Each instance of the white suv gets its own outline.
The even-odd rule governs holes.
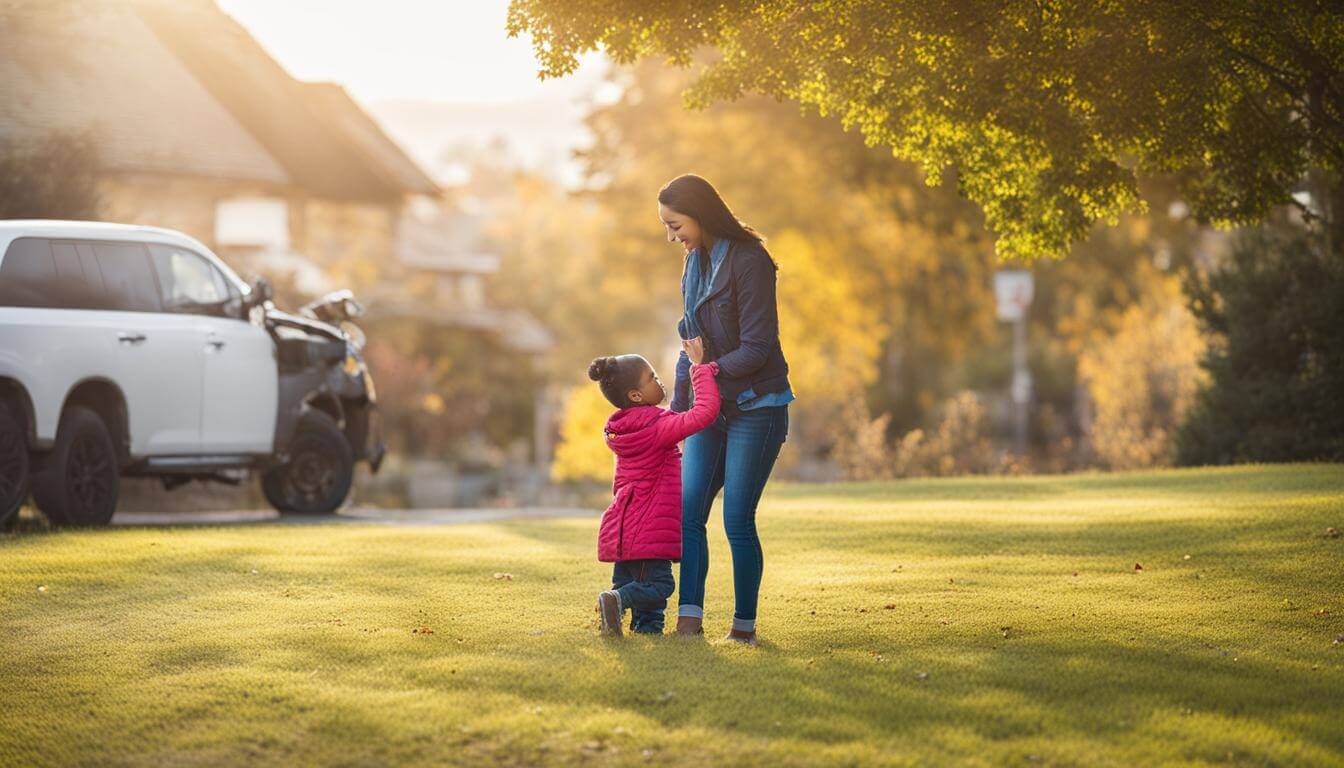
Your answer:
[[[361,311],[347,291],[305,307],[307,318],[276,311],[264,279],[250,287],[200,242],[173,230],[101,223],[48,221],[0,221],[0,525],[12,516],[31,491],[35,502],[55,524],[104,525],[115,511],[120,475],[159,476],[171,488],[193,479],[238,482],[238,470],[259,469],[266,498],[283,512],[329,513],[341,505],[349,491],[355,460],[364,459],[377,469],[385,449],[377,436],[373,383],[360,356],[363,335],[347,323]]]

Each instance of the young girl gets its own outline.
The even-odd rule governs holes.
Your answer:
[[[598,594],[598,608],[603,632],[621,636],[624,610],[632,610],[632,632],[662,634],[666,602],[674,590],[671,561],[681,559],[681,453],[677,443],[711,424],[719,413],[720,399],[715,379],[717,365],[703,363],[703,343],[697,338],[681,342],[692,365],[691,374],[695,405],[681,414],[657,407],[665,398],[664,388],[649,362],[639,355],[597,358],[590,366],[589,375],[617,410],[605,424],[606,443],[617,457],[612,500],[600,523],[598,549],[599,561],[614,563],[612,589]]]

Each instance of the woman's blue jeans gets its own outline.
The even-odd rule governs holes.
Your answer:
[[[754,628],[764,560],[755,522],[757,504],[788,432],[788,409],[786,405],[723,413],[708,427],[686,439],[682,467],[682,518],[683,552],[680,570],[679,615],[703,617],[704,594],[709,562],[706,526],[715,497],[723,490],[723,519],[732,557],[735,600],[734,627]]]

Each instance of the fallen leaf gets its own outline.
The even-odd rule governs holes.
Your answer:
[[[915,676],[917,680],[923,681],[928,679],[929,675],[927,672],[920,671],[916,672]]]
[[[45,593],[47,589],[48,588],[44,585],[39,585],[36,590],[40,593]]]
[[[1186,554],[1183,556],[1183,560],[1189,560],[1193,558],[1190,554]]]
[[[1010,634],[1011,630],[1011,626],[1002,626],[999,631],[1004,638],[1008,638]]]
[[[432,634],[433,632],[432,628],[425,626],[420,626],[412,630],[412,634]]]
[[[493,578],[497,580],[513,580],[513,575],[509,573],[499,572],[493,573]]]
[[[1341,534],[1337,528],[1333,527],[1327,527],[1323,535],[1327,538],[1339,538]]]
[[[884,605],[884,609],[888,610],[892,610],[896,608],[896,604],[892,603],[891,603]]]
[[[1139,563],[1135,563],[1134,568],[1135,571],[1144,571],[1143,566]]]
[[[1324,616],[1329,614],[1329,610],[1326,608],[1321,608],[1315,611],[1314,610],[1314,615],[1319,616]]]

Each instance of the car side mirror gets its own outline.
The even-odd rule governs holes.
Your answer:
[[[258,276],[254,281],[248,303],[253,306],[259,306],[267,302],[272,300],[274,294],[273,287],[266,278],[262,276]]]
[[[243,300],[241,307],[241,319],[247,320],[254,317],[254,310],[262,307],[273,298],[273,289],[270,283],[263,277],[257,276],[248,294]]]
[[[264,304],[272,299],[276,296],[276,289],[270,287],[270,281],[258,274],[257,281],[253,282],[253,295],[258,304]]]

